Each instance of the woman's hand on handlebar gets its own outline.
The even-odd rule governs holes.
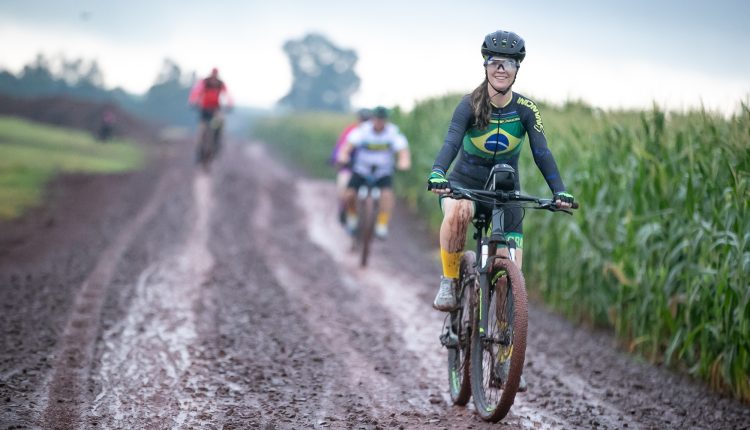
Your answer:
[[[440,195],[444,194],[448,194],[451,192],[450,183],[443,172],[438,170],[433,170],[428,178],[427,189],[428,190]]]
[[[574,196],[566,192],[556,192],[553,196],[553,200],[557,208],[562,209],[566,209],[577,208],[578,205],[575,202]]]

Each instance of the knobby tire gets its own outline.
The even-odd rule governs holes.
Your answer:
[[[214,134],[212,130],[209,125],[206,125],[201,137],[199,152],[199,161],[202,167],[206,170],[209,166],[212,158],[211,140]]]
[[[221,136],[221,127],[215,128],[208,122],[202,134],[199,147],[199,161],[202,167],[207,171],[212,161],[217,157]]]
[[[471,341],[471,334],[473,321],[474,291],[476,283],[476,253],[468,250],[461,258],[458,283],[460,304],[458,309],[450,313],[449,323],[457,338],[457,346],[448,348],[448,366],[449,388],[450,394],[453,404],[463,406],[467,404],[471,396],[470,363]]]
[[[506,274],[499,277],[494,288],[489,288],[488,297],[489,302],[487,338],[502,339],[509,335],[511,350],[509,359],[510,366],[506,379],[499,385],[494,367],[497,360],[498,350],[495,343],[481,340],[477,329],[473,332],[471,353],[471,376],[472,394],[477,412],[484,421],[496,422],[504,418],[514,402],[524,365],[528,322],[528,306],[524,277],[513,261],[502,258],[496,258],[491,275],[504,270]],[[498,322],[505,319],[503,315],[513,315],[503,330]],[[478,328],[478,314],[475,320]]]

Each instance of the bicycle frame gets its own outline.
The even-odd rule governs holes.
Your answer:
[[[495,287],[491,277],[496,259],[509,257],[511,261],[515,261],[515,242],[506,238],[504,227],[505,208],[497,203],[491,215],[492,219],[491,225],[492,229],[488,236],[483,233],[487,230],[487,220],[484,214],[479,215],[473,222],[475,228],[474,237],[476,241],[476,254],[479,258],[477,262],[477,273],[479,277],[478,306],[479,313],[478,318],[478,327],[480,340],[485,338],[488,326],[488,320],[489,302],[483,298],[489,297],[489,291]],[[509,251],[509,256],[497,255],[497,250],[503,246],[507,247]]]

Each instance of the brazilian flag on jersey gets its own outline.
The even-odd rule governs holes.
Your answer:
[[[465,133],[463,141],[463,148],[466,153],[486,159],[491,159],[495,158],[496,161],[502,161],[514,158],[520,153],[525,132],[518,111],[513,111],[500,114],[493,113],[490,120],[490,124],[485,129],[479,129],[472,127]]]

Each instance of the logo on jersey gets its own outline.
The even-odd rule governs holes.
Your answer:
[[[526,99],[520,96],[517,101],[518,104],[525,106],[531,109],[534,114],[535,118],[535,122],[534,129],[539,132],[543,134],[544,132],[544,128],[542,123],[541,114],[538,108],[535,103],[530,100]]]
[[[495,153],[496,152],[503,152],[507,150],[510,144],[508,137],[504,134],[496,133],[492,134],[485,140],[484,145],[485,150]]]
[[[362,146],[368,150],[373,151],[389,151],[391,148],[391,143],[389,142],[367,142]]]

